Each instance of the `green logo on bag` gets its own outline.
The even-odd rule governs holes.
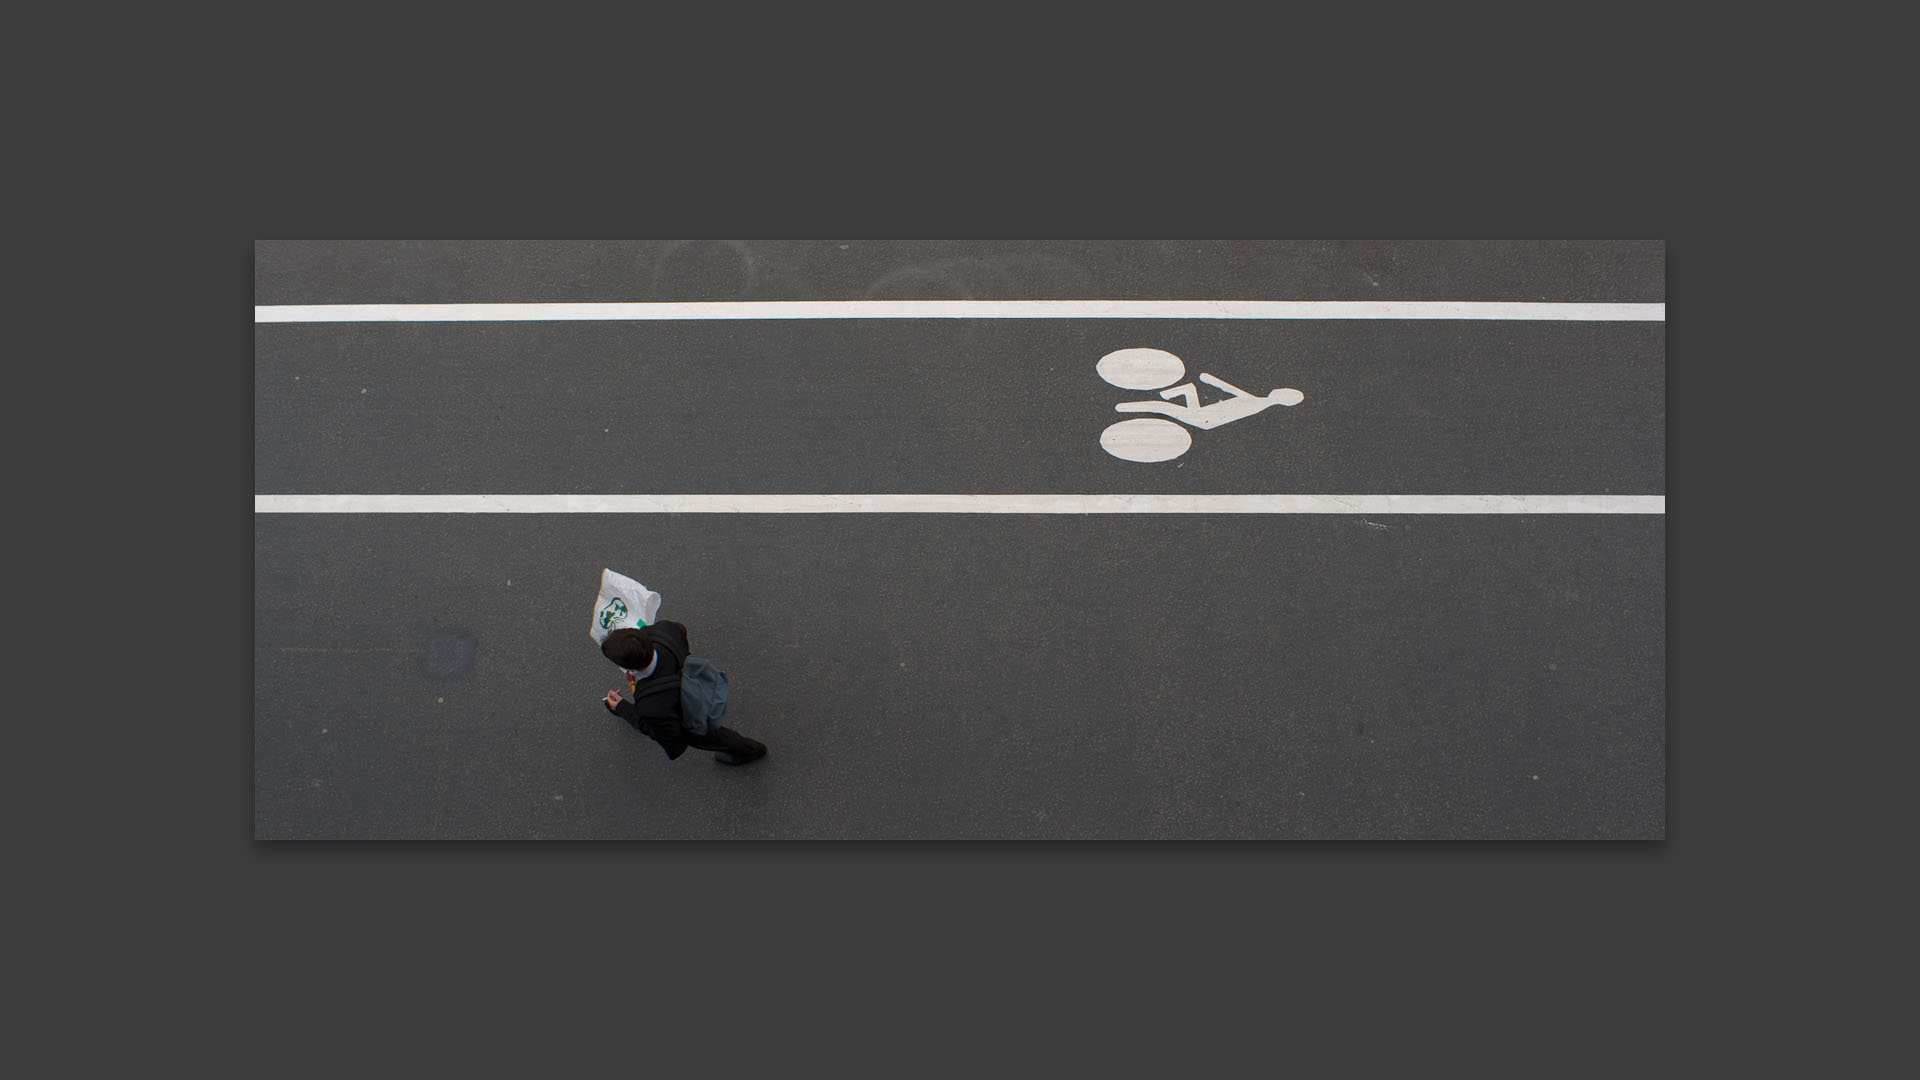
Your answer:
[[[624,602],[618,597],[614,597],[602,611],[600,615],[600,624],[603,630],[609,629],[617,622],[625,618],[628,613],[628,609]]]

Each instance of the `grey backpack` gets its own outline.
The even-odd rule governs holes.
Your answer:
[[[684,728],[702,734],[708,734],[718,726],[727,709],[730,688],[727,676],[704,658],[690,655],[686,658],[681,675],[681,698]]]

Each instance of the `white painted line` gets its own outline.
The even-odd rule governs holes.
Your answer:
[[[1308,320],[1351,319],[1614,321],[1664,322],[1665,303],[1576,303],[1409,301],[994,301],[950,300],[942,301],[837,301],[586,303],[256,305],[255,323],[332,322],[805,319],[1285,319]]]
[[[861,494],[493,495],[255,495],[255,513],[600,513],[784,513],[1205,514],[1665,514],[1664,495],[1277,495],[1061,494]]]

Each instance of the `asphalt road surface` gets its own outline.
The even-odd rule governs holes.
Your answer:
[[[396,513],[255,513],[255,836],[262,838],[1663,838],[1665,830],[1665,519],[1663,513]],[[1664,496],[1664,320],[1027,318],[255,322],[255,495],[1010,494]],[[256,305],[915,300],[1211,300],[1664,303],[1664,250],[1660,242],[260,242],[256,246]],[[587,634],[601,568],[638,577],[734,683],[727,724],[770,745],[767,760],[732,769],[695,750],[675,762],[598,703],[620,679]],[[1124,461],[1101,446],[1119,403],[1162,397],[1106,382],[1095,364],[1117,349],[1153,349],[1254,394],[1297,387],[1304,400],[1204,429],[1171,461]],[[1230,397],[1203,380],[1196,406]]]

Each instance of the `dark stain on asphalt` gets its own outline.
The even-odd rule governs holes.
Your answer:
[[[471,669],[476,653],[476,639],[470,635],[459,631],[442,631],[436,633],[428,640],[422,658],[422,667],[425,674],[433,678],[456,678],[464,675]]]

